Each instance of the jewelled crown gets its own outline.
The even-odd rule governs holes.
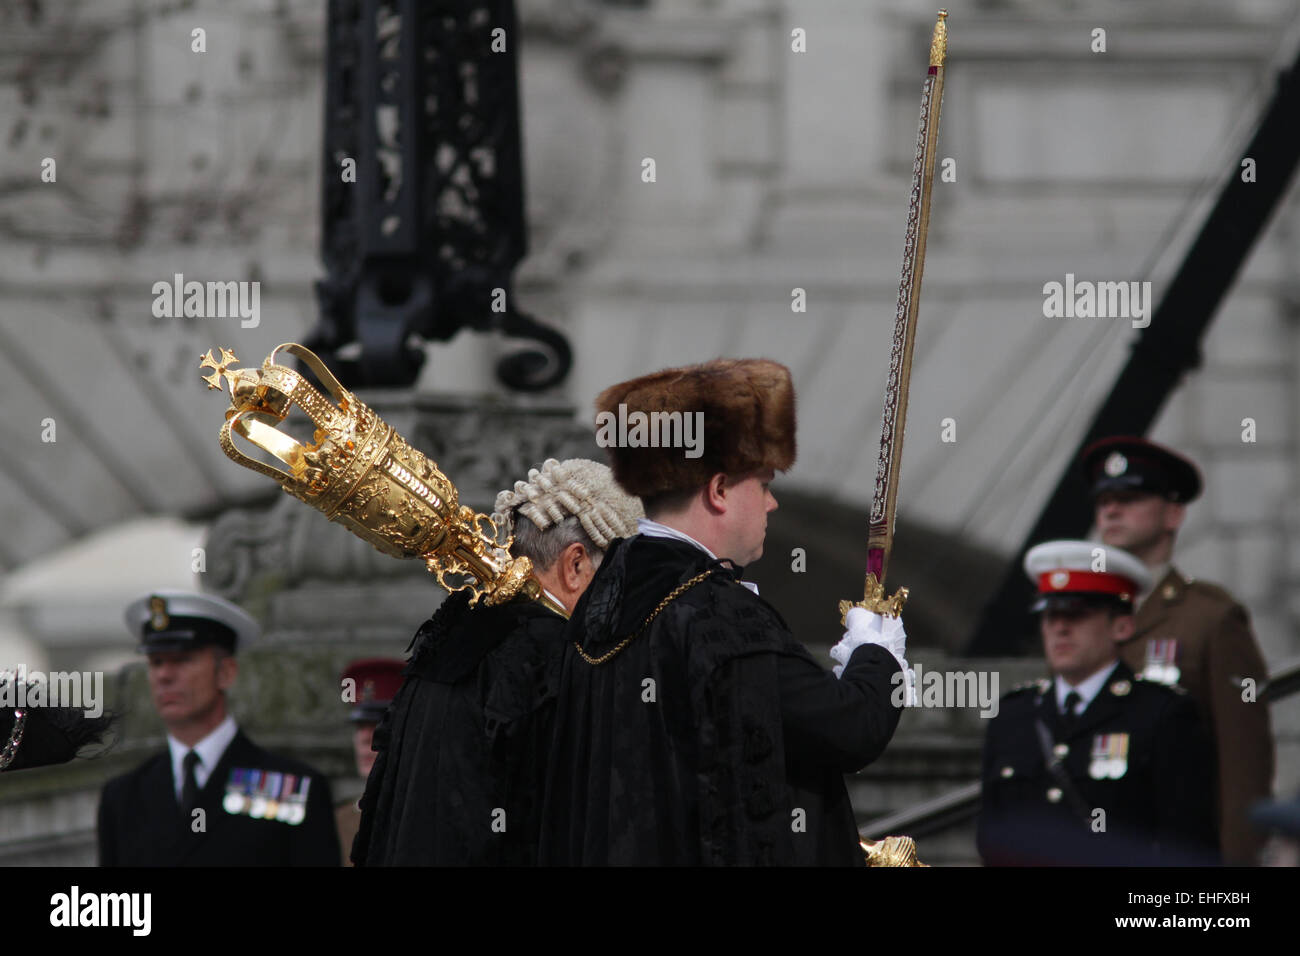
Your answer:
[[[489,516],[458,504],[458,489],[436,465],[338,382],[318,356],[296,342],[278,345],[259,368],[231,368],[238,360],[228,348],[203,356],[199,368],[212,370],[203,377],[210,389],[221,390],[223,381],[230,386],[231,404],[218,436],[222,450],[231,460],[279,482],[283,489],[338,522],[382,552],[399,558],[422,558],[441,586],[450,591],[469,589],[475,603],[483,596],[488,604],[501,604],[520,594],[536,599],[541,592],[527,557],[511,558],[508,549],[511,542]],[[278,428],[296,404],[316,426],[311,444],[303,444]],[[328,400],[299,371],[275,362],[281,352],[300,358],[329,393]],[[284,470],[250,457],[235,446],[235,434],[284,463]]]

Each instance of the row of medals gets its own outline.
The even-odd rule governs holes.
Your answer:
[[[1126,773],[1129,736],[1126,732],[1094,736],[1089,774],[1093,779],[1118,779]],[[1147,658],[1143,672],[1144,679],[1171,685],[1178,683],[1181,673],[1176,663],[1177,644],[1175,640],[1153,640],[1148,645]]]
[[[1173,639],[1150,640],[1147,646],[1143,677],[1147,680],[1173,686],[1178,683],[1181,677],[1181,671],[1177,664],[1177,641]]]
[[[1099,734],[1094,737],[1088,775],[1094,779],[1118,779],[1123,776],[1127,769],[1127,757],[1129,746],[1129,733],[1113,733],[1111,734]]]
[[[246,815],[254,819],[277,820],[294,826],[305,820],[307,797],[311,781],[311,777],[244,768],[233,768],[228,780],[223,801],[225,811],[233,815]]]

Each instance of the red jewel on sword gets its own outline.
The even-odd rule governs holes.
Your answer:
[[[930,213],[947,44],[946,10],[939,10],[932,37],[928,71],[923,87],[897,309],[882,414],[880,448],[868,533],[868,554],[863,601],[840,601],[841,619],[855,606],[889,617],[898,617],[909,592],[903,587],[886,598],[884,584],[893,542],[897,492],[904,435],[914,343]]]

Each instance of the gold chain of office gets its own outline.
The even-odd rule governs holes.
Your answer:
[[[700,573],[677,587],[665,597],[634,633],[626,638],[611,650],[599,657],[593,657],[587,654],[580,644],[573,642],[580,656],[589,664],[594,665],[603,664],[618,654],[635,639],[645,632],[656,617],[673,601],[696,584],[702,581],[713,573],[712,569]]]

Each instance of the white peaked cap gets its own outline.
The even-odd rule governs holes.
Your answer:
[[[130,633],[146,645],[164,642],[182,645],[211,643],[210,634],[201,624],[206,621],[222,626],[233,633],[236,647],[242,647],[255,640],[261,631],[257,621],[240,607],[227,600],[212,595],[174,590],[158,590],[136,599],[125,610],[125,620]],[[195,619],[200,623],[197,627],[186,619]]]
[[[1043,594],[1064,593],[1114,594],[1121,598],[1128,591],[1127,600],[1131,601],[1151,584],[1151,574],[1139,558],[1124,550],[1097,542],[1078,540],[1056,540],[1035,545],[1025,556],[1023,569]]]

